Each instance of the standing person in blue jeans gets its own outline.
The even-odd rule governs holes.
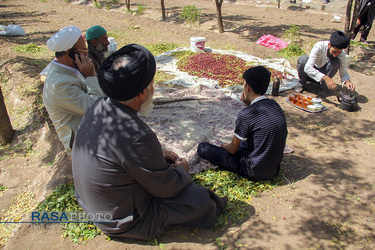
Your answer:
[[[288,133],[286,119],[283,111],[277,102],[268,98],[264,95],[269,85],[271,73],[263,66],[249,68],[243,75],[244,81],[244,87],[241,99],[247,107],[240,111],[237,116],[234,134],[231,143],[225,143],[219,147],[206,142],[200,143],[197,150],[198,155],[216,165],[221,169],[230,171],[251,180],[261,180],[272,179],[278,174],[283,156],[283,151],[285,146]]]

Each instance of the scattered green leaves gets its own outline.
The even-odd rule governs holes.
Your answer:
[[[183,51],[173,52],[171,55],[171,56],[177,58],[179,62],[180,61],[186,59],[194,55],[195,53],[189,50],[185,50],[187,51]]]
[[[160,43],[162,44],[152,44],[144,46],[154,55],[154,56],[159,55],[167,51],[169,51],[177,48],[181,46],[178,45],[176,44]]]
[[[38,46],[32,43],[31,44],[23,45],[16,46],[14,49],[16,51],[29,54],[33,54],[45,51],[46,49],[46,48]]]
[[[290,59],[291,58],[298,57],[303,55],[307,53],[303,50],[303,48],[298,45],[296,45],[290,44],[288,47],[281,49],[277,52],[278,56],[280,56],[284,58]]]
[[[169,81],[175,78],[175,76],[171,74],[166,73],[162,71],[156,71],[154,78],[154,84],[162,84],[167,81]]]
[[[84,211],[78,204],[74,195],[74,186],[73,182],[61,185],[56,188],[46,199],[43,203],[39,204],[38,209],[40,211]],[[71,239],[75,243],[83,242],[84,243],[88,240],[93,238],[100,233],[99,229],[91,223],[65,223],[64,226],[63,237],[67,237]]]
[[[35,195],[30,190],[25,192],[21,193],[16,197],[13,198],[12,204],[8,210],[3,209],[0,214],[1,221],[6,222],[17,222],[21,220],[24,215],[32,211],[36,207],[35,200]],[[18,225],[17,223],[0,223],[0,248],[4,247],[9,238],[13,231]]]
[[[234,222],[236,223],[248,216],[248,211],[251,199],[252,196],[256,196],[261,192],[267,190],[271,190],[275,187],[285,183],[281,174],[271,180],[255,182],[239,176],[231,172],[225,171],[207,170],[196,174],[192,178],[193,182],[197,184],[213,191],[221,197],[228,197],[228,202],[227,206],[217,219],[213,230],[221,229],[230,222]]]

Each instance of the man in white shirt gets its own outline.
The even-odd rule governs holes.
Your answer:
[[[346,55],[344,50],[349,44],[350,40],[342,31],[336,31],[331,34],[330,41],[321,41],[315,44],[309,55],[310,56],[304,55],[299,58],[297,62],[297,68],[300,80],[294,90],[299,93],[303,91],[307,86],[313,83],[318,83],[321,89],[326,89],[335,90],[337,87],[336,83],[332,79],[339,70],[342,85],[353,91],[355,89],[354,85],[351,81],[347,70]]]
[[[83,115],[88,108],[100,97],[105,96],[98,83],[94,66],[91,60],[87,55],[86,43],[79,28],[75,26],[61,28],[58,32],[47,41],[48,48],[55,53],[56,59],[52,62],[46,78],[43,93],[43,101],[60,140],[63,144],[69,154],[72,148],[74,137]]]

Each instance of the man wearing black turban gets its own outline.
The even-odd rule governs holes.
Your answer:
[[[355,89],[354,85],[351,81],[347,71],[346,55],[344,50],[349,44],[350,40],[342,31],[336,31],[331,34],[330,41],[321,41],[315,44],[309,55],[310,56],[304,55],[299,58],[297,62],[297,69],[300,80],[294,90],[299,93],[303,91],[308,86],[318,83],[320,89],[326,89],[335,90],[337,87],[336,83],[332,79],[339,70],[340,74],[342,85],[353,91]]]
[[[165,231],[168,226],[178,224],[204,228],[209,228],[213,226],[216,218],[226,205],[226,199],[221,198],[208,189],[192,184],[189,172],[189,165],[185,159],[181,159],[172,151],[163,150],[157,137],[150,127],[139,118],[137,113],[147,114],[152,110],[153,82],[156,66],[154,56],[144,47],[134,44],[130,44],[113,53],[103,64],[98,75],[99,83],[103,91],[109,97],[98,100],[85,114],[77,132],[72,155],[72,164],[76,198],[86,213],[96,215],[93,222],[107,235],[118,237],[148,240]]]

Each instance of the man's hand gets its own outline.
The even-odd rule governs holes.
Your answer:
[[[176,158],[175,165],[176,167],[179,166],[183,167],[186,172],[189,173],[189,165],[186,159],[182,159],[178,158],[177,160]]]
[[[324,80],[327,85],[328,89],[333,90],[335,90],[337,87],[336,83],[331,79],[333,78],[331,78],[326,75],[321,79]]]
[[[240,100],[247,106],[251,105],[249,104],[251,103],[247,100],[245,100],[244,94],[243,91],[240,97]]]
[[[91,59],[87,56],[82,53],[80,53],[80,56],[76,55],[75,56],[75,61],[77,65],[79,70],[82,74],[85,77],[96,76],[95,68],[93,63]]]
[[[344,84],[349,90],[354,91],[355,90],[355,86],[354,85],[350,80],[346,80]]]
[[[163,155],[166,160],[169,164],[175,164],[176,160],[180,157],[174,152],[169,150],[163,150]]]

